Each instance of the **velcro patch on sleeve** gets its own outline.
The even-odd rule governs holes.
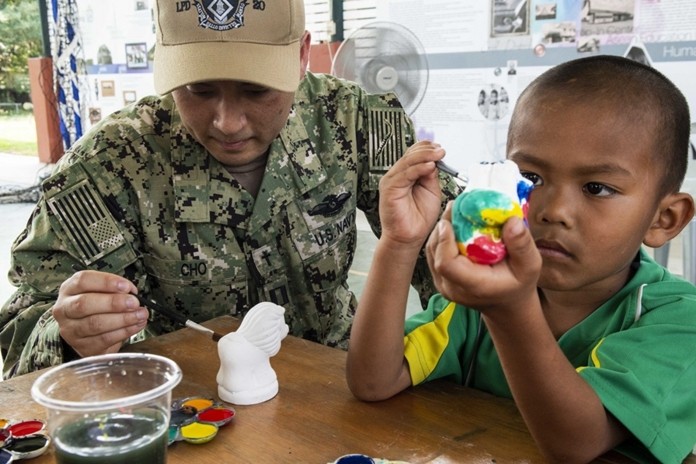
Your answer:
[[[406,131],[407,126],[405,119],[405,114],[403,110],[399,108],[370,108],[368,113],[369,135],[369,143],[371,171],[387,171],[404,153],[407,147],[406,141],[408,137]]]
[[[49,206],[60,222],[67,236],[84,262],[88,265],[101,258],[125,243],[125,239],[103,201],[88,180],[84,179],[47,200]]]

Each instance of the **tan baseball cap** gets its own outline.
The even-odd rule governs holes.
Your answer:
[[[278,90],[292,92],[296,90],[300,79],[300,53],[301,39],[305,30],[304,0],[155,0],[156,42],[154,60],[154,81],[156,93],[165,94],[181,86],[197,82],[216,80],[235,80],[255,83]]]

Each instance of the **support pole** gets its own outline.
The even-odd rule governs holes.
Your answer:
[[[39,160],[43,163],[52,164],[57,162],[64,153],[62,137],[60,132],[57,102],[54,90],[53,70],[52,57],[28,58],[30,84],[30,92],[36,129],[38,154]]]
[[[343,0],[332,0],[331,5],[331,19],[335,26],[335,30],[334,34],[329,38],[332,43],[336,42],[340,42],[344,40],[344,25],[343,4]]]
[[[47,57],[51,57],[50,37],[49,33],[48,16],[48,8],[45,0],[38,0],[39,6],[40,18],[42,33],[42,38],[43,52],[42,56]]]
[[[28,63],[30,83],[30,92],[36,129],[38,154],[39,160],[43,163],[52,164],[57,162],[63,154],[63,144],[60,132],[58,107],[54,89],[53,68],[49,30],[47,0],[38,0],[42,33],[43,57],[29,58]]]

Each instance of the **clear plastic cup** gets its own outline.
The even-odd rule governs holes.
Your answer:
[[[180,382],[182,375],[180,368],[174,361],[158,355],[134,353],[118,353],[84,358],[57,366],[42,374],[33,384],[31,394],[35,401],[47,409],[47,430],[52,438],[57,464],[98,463],[102,464],[165,463],[168,443],[168,430],[172,389]]]

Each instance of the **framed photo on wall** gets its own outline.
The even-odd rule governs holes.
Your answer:
[[[136,91],[134,90],[124,90],[122,94],[123,94],[123,101],[124,105],[127,105],[136,101]]]
[[[98,122],[102,119],[102,112],[101,108],[97,107],[90,107],[88,110],[89,120],[92,125],[97,123]]]
[[[145,41],[140,43],[129,43],[125,45],[126,61],[126,65],[128,69],[147,68],[148,66],[147,49]]]
[[[491,4],[491,26],[490,37],[500,37],[529,34],[529,2],[526,0],[494,0]]]
[[[104,97],[114,97],[115,95],[115,82],[112,80],[101,80],[100,84],[101,90],[101,95]]]

